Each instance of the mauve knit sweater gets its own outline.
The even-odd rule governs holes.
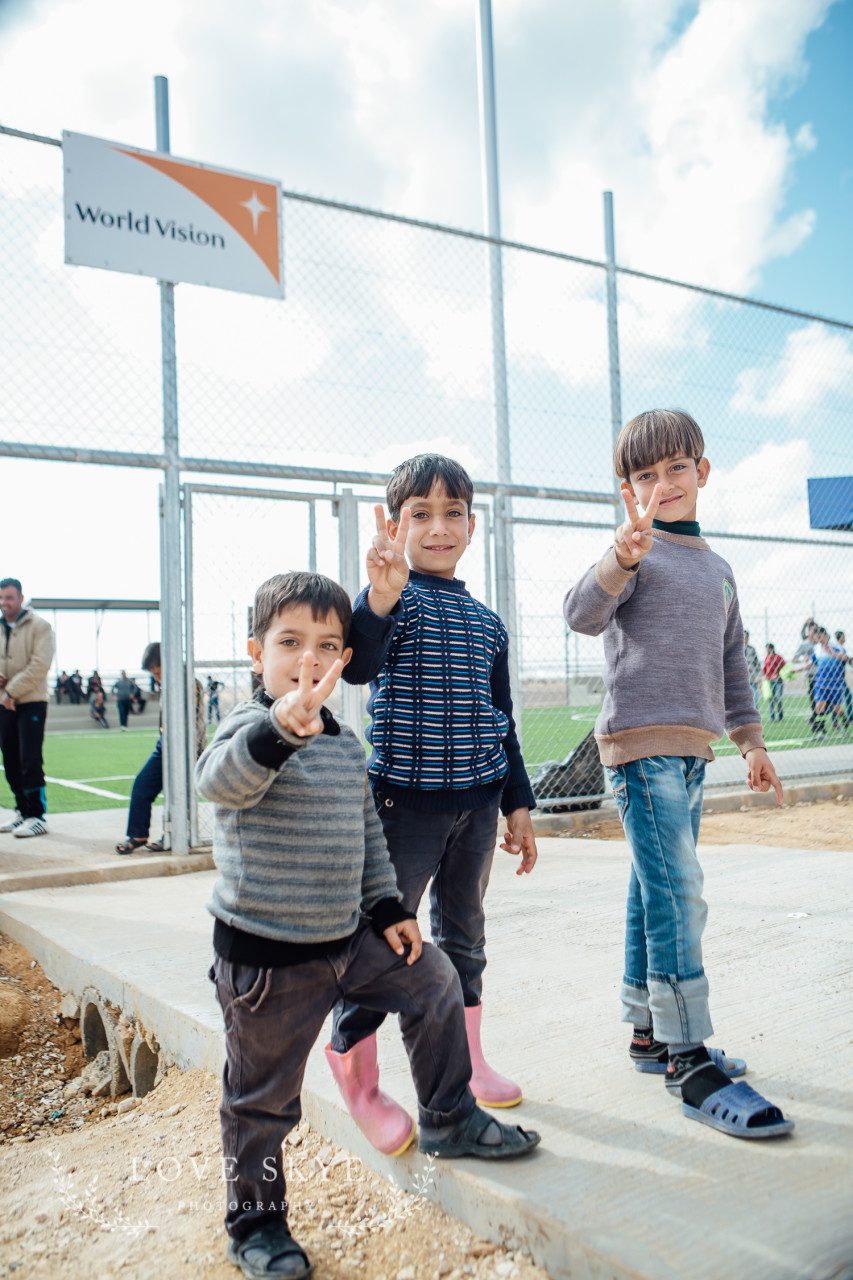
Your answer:
[[[569,591],[564,602],[565,617],[572,631],[604,637],[606,695],[594,730],[602,762],[610,766],[656,755],[695,756],[714,759],[710,744],[726,731],[742,752],[765,745],[747,675],[741,618],[732,568],[701,537],[653,531],[653,546],[637,567],[627,571],[619,565],[612,547]]]

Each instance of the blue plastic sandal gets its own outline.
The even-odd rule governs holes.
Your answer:
[[[731,1078],[736,1078],[744,1075],[747,1070],[747,1064],[745,1060],[737,1058],[731,1058],[726,1055],[724,1050],[712,1046],[708,1051],[711,1062]],[[665,1083],[667,1090],[676,1097],[681,1097],[681,1084],[670,1076],[667,1076]],[[663,1064],[662,1070],[666,1072],[666,1064]],[[649,1070],[648,1065],[644,1069]]]
[[[750,1139],[762,1139],[789,1134],[794,1128],[794,1122],[785,1119],[781,1111],[744,1082],[726,1086],[707,1097],[699,1109],[682,1101],[682,1111],[689,1118],[696,1120],[731,1136]],[[765,1116],[766,1122],[758,1124],[750,1124],[760,1116]]]

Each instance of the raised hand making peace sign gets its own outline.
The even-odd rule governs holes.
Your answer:
[[[402,508],[396,534],[393,539],[387,527],[384,506],[378,505],[374,508],[377,531],[367,555],[366,567],[370,585],[368,600],[372,612],[380,616],[387,616],[395,605],[408,581],[409,567],[405,557],[405,548],[411,520],[411,509]]]
[[[278,700],[275,705],[275,715],[280,725],[289,732],[300,737],[314,736],[323,732],[323,722],[320,716],[320,706],[334,689],[344,666],[343,659],[336,659],[318,683],[314,685],[315,655],[307,649],[301,657],[297,688]]]
[[[615,537],[615,549],[617,561],[623,569],[631,569],[647,554],[652,545],[652,522],[656,514],[662,494],[662,485],[656,484],[642,518],[639,514],[633,493],[627,484],[622,484],[621,493],[628,519],[618,528]]]

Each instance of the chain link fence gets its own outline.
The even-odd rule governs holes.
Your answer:
[[[272,572],[313,565],[357,590],[385,475],[404,457],[424,450],[449,453],[478,481],[477,532],[459,571],[475,594],[499,607],[502,581],[514,590],[515,616],[506,618],[516,651],[514,690],[525,757],[546,808],[598,803],[603,795],[602,773],[588,744],[603,692],[601,641],[567,633],[560,614],[565,591],[607,547],[620,514],[611,467],[613,392],[621,394],[621,418],[660,403],[689,410],[702,425],[713,470],[699,507],[702,526],[736,574],[744,622],[760,661],[769,642],[787,661],[807,662],[804,621],[815,618],[831,639],[853,633],[852,513],[840,506],[811,526],[807,481],[851,474],[850,418],[853,407],[853,326],[616,268],[620,377],[608,355],[607,265],[504,241],[502,252],[512,483],[499,473],[489,263],[487,238],[289,192],[283,208],[286,294],[284,303],[183,285],[175,287],[181,470],[185,486],[185,623],[189,676],[220,680],[222,712],[248,691],[247,612],[255,586]],[[153,281],[63,265],[60,147],[1,131],[0,253],[2,257],[0,454],[41,459],[163,467],[159,302]],[[757,703],[782,776],[827,775],[852,768],[853,735],[848,666],[840,707],[816,724],[805,671],[784,684],[783,720],[772,719],[764,676],[756,678]],[[742,768],[724,741],[708,782],[742,782]],[[355,515],[342,544],[340,506],[345,488],[352,490]],[[274,495],[253,496],[246,487],[275,483]],[[194,814],[196,840],[207,835],[204,814]]]

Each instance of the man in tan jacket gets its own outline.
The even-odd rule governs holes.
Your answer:
[[[18,838],[47,834],[45,783],[42,752],[48,701],[47,677],[54,651],[53,631],[49,624],[30,609],[26,610],[20,580],[4,577],[0,582],[0,747],[7,783],[15,797],[16,814],[0,828],[0,832],[11,832]]]

